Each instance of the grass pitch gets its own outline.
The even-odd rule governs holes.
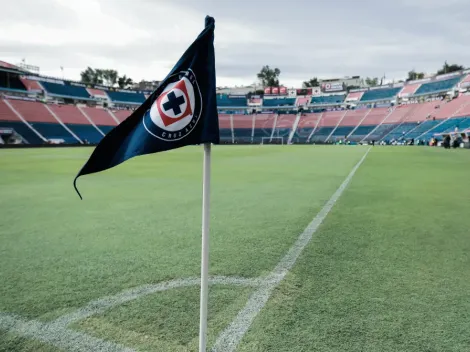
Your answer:
[[[470,253],[470,236],[468,231],[470,154],[466,151],[412,147],[375,148],[371,152],[291,272],[276,290],[240,344],[238,351],[470,351]],[[89,302],[137,286],[199,275],[200,247],[202,146],[189,148],[137,158],[109,171],[80,178],[78,183],[85,200],[79,200],[72,188],[72,179],[91,151],[87,148],[56,149],[0,150],[0,313],[14,314],[25,319],[49,322],[84,306]],[[361,147],[269,146],[216,146],[213,150],[210,274],[254,278],[270,272],[367,150]],[[73,329],[141,351],[197,351],[199,303],[199,288],[194,286],[149,295],[73,323]],[[244,306],[254,288],[213,285],[210,292],[209,309],[209,343],[213,344],[218,335]],[[55,346],[0,329],[0,351],[60,351]]]

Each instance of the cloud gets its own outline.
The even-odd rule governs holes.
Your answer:
[[[383,76],[398,79],[405,77],[406,72],[414,68],[421,71],[435,72],[445,60],[466,65],[470,52],[466,44],[470,32],[466,19],[470,4],[467,0],[450,0],[445,2],[433,0],[400,0],[393,2],[370,0],[347,1],[337,0],[324,1],[294,0],[285,3],[245,0],[231,1],[209,0],[82,0],[78,1],[60,0],[16,0],[0,13],[0,59],[14,63],[25,57],[28,63],[40,66],[43,73],[50,75],[61,75],[59,66],[65,66],[65,76],[78,80],[80,71],[87,67],[113,68],[138,80],[163,78],[202,29],[205,15],[210,14],[216,18],[216,58],[218,85],[252,84],[260,68],[266,64],[281,68],[281,81],[289,86],[300,86],[302,81],[315,76],[323,78],[358,75],[365,76]]]

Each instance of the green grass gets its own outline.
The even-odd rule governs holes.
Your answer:
[[[241,343],[239,351],[470,351],[470,279],[470,236],[468,232],[470,154],[466,151],[450,151],[428,148],[376,148],[372,151],[291,272],[276,290]],[[82,178],[77,182],[85,200],[79,200],[72,188],[73,177],[91,152],[89,148],[62,149],[0,150],[0,312],[14,313],[24,318],[49,321],[83,306],[91,300],[118,293],[127,288],[179,278],[199,276],[200,251],[202,147],[189,147],[180,150],[136,158],[112,170]],[[269,273],[306,226],[338,187],[366,150],[360,147],[268,146],[220,146],[213,149],[211,241],[210,274],[255,277]],[[197,350],[199,295],[197,286],[154,294],[128,303],[74,324],[72,328],[141,350],[182,351]],[[244,305],[253,289],[229,286],[212,286],[209,304],[209,340],[210,344]],[[0,330],[0,351],[58,351],[52,348]]]

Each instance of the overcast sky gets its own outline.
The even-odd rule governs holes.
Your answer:
[[[326,78],[358,75],[365,76],[383,76],[397,80],[406,76],[406,72],[413,68],[430,73],[436,71],[444,61],[470,66],[470,54],[468,17],[470,13],[470,0],[204,0],[0,0],[0,59],[15,64],[25,57],[26,63],[39,66],[42,74],[61,77],[60,65],[64,67],[64,77],[79,80],[80,71],[87,67],[112,68],[137,80],[159,80],[165,77],[173,65],[203,28],[205,14],[212,15],[215,19],[217,82],[218,86],[252,84],[261,67],[266,64],[281,68],[281,83],[291,87],[300,87],[302,81],[315,76]]]

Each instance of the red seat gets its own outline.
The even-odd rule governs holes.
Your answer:
[[[43,103],[29,101],[19,100],[14,100],[12,99],[7,101],[17,110],[26,121],[31,122],[44,122],[57,123],[57,121],[47,109],[45,108]]]
[[[14,122],[20,121],[16,114],[14,114],[12,110],[7,106],[3,99],[0,99],[0,121],[16,121]]]
[[[75,105],[51,105],[53,104],[47,106],[56,114],[63,123],[80,124],[91,124]]]
[[[219,128],[222,129],[231,129],[231,125],[230,116],[229,114],[219,114]]]
[[[117,125],[116,121],[113,119],[109,112],[104,109],[100,108],[83,107],[81,108],[96,125],[115,126]]]

